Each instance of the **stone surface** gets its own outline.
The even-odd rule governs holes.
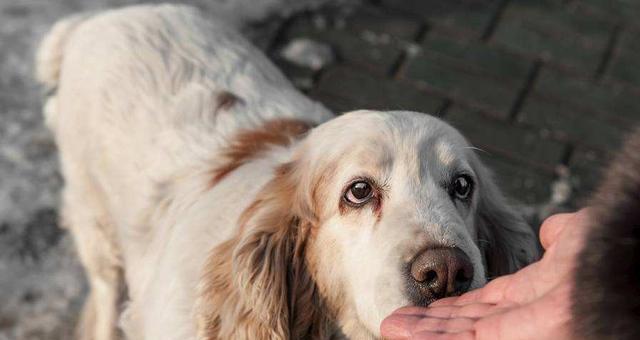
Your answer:
[[[615,149],[619,144],[624,134],[633,123],[640,122],[640,106],[633,92],[627,91],[620,87],[609,85],[595,84],[587,78],[575,77],[568,74],[551,69],[545,69],[541,72],[518,117],[519,122],[547,130],[556,138],[582,145],[586,145],[603,150]]]
[[[430,37],[425,42],[421,53],[407,61],[401,76],[424,84],[446,95],[455,101],[459,101],[505,119],[510,116],[511,109],[516,101],[519,92],[524,85],[531,63],[525,59],[474,41],[456,41],[438,37]]]
[[[589,10],[609,16],[614,19],[619,19],[629,24],[636,25],[638,24],[637,20],[640,15],[640,2],[632,0],[581,0],[578,4]]]
[[[595,83],[588,77],[575,76],[568,73],[548,68],[541,71],[533,91],[569,104],[580,110],[621,124],[637,122],[640,120],[640,103],[638,99],[640,92],[625,87],[619,84],[611,83]]]
[[[357,67],[365,68],[371,72],[382,74],[388,73],[401,55],[402,51],[397,42],[389,39],[372,39],[363,32],[356,32],[346,29],[335,23],[318,24],[318,19],[314,20],[309,17],[301,17],[294,21],[287,32],[287,39],[304,38],[316,40],[330,45],[334,50],[339,60],[352,64]]]
[[[612,56],[611,65],[606,75],[608,79],[623,81],[640,88],[640,68],[637,67],[637,61],[640,60],[640,28],[635,29],[628,29],[621,33],[618,46],[614,51]]]
[[[417,35],[422,25],[420,21],[410,16],[404,15],[397,13],[389,13],[383,9],[371,6],[365,6],[357,9],[351,14],[345,18],[345,26],[347,29],[357,33],[370,32],[375,34],[388,36],[396,39],[411,40]]]
[[[344,51],[338,63],[321,71],[309,94],[338,112],[360,108],[425,108],[438,107],[436,112],[456,126],[477,146],[488,151],[488,164],[496,167],[500,179],[516,199],[538,212],[539,218],[549,212],[578,207],[601,176],[590,156],[608,154],[617,149],[629,127],[640,122],[638,95],[640,80],[637,29],[632,14],[637,5],[621,0],[608,1],[592,0],[576,1],[550,0],[486,1],[481,0],[423,1],[379,0],[337,18],[320,12],[305,25],[293,23],[286,34],[294,36],[341,35],[327,38]],[[551,188],[570,185],[568,201],[556,202],[551,196]],[[360,39],[376,47],[384,46],[385,52],[368,53],[371,46],[340,41],[348,41]],[[428,100],[416,95],[426,93]],[[565,207],[549,207],[557,203]]]
[[[602,175],[602,173],[609,161],[611,156],[606,153],[585,147],[578,147],[572,154],[569,164],[569,168],[572,174],[573,184],[575,188],[575,195],[574,199],[578,206],[588,203],[586,201],[595,188]]]
[[[606,51],[614,26],[613,22],[601,18],[570,10],[556,1],[534,0],[511,1],[505,11],[492,40],[524,54],[535,55],[551,63],[558,64],[588,74],[594,74],[597,70]]]
[[[474,111],[455,106],[447,111],[445,119],[462,132],[474,146],[478,147],[490,154],[497,154],[544,170],[552,171],[557,164],[561,163],[566,152],[566,144],[551,140],[535,129],[529,129],[500,120],[490,118]]]
[[[551,185],[553,178],[553,173],[532,169],[526,165],[498,155],[481,155],[481,160],[494,172],[497,183],[504,190],[505,194],[513,204],[520,205],[536,205],[549,200],[551,193]]]
[[[356,70],[345,67],[336,67],[323,74],[315,92],[341,99],[348,104],[349,109],[404,110],[418,111],[433,114],[437,114],[444,105],[443,99],[406,82],[394,80],[387,80]]]
[[[421,19],[432,25],[436,26],[445,31],[462,31],[477,37],[482,36],[488,28],[492,21],[500,5],[500,0],[449,0],[445,1],[435,0],[405,1],[407,0],[382,0],[382,5],[411,15]]]

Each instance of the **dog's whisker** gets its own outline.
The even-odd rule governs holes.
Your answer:
[[[491,154],[491,153],[483,149],[477,147],[469,146],[465,146],[467,147],[463,147],[463,149],[470,149],[482,152],[487,154]]]
[[[483,244],[490,245],[490,241],[483,239],[478,239],[478,243]]]

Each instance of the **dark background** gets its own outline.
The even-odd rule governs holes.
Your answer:
[[[580,208],[597,181],[611,153],[617,149],[624,135],[640,118],[640,23],[640,0],[438,0],[364,0],[360,1],[294,0],[189,0],[212,17],[222,13],[273,59],[299,88],[337,112],[363,108],[416,110],[440,116],[460,129],[478,149],[485,162],[494,169],[502,187],[534,226],[549,213]],[[67,233],[57,228],[56,208],[62,181],[57,173],[56,147],[41,120],[41,91],[32,79],[34,48],[54,21],[70,13],[116,7],[137,1],[95,0],[0,0],[0,339],[68,339],[87,287]]]

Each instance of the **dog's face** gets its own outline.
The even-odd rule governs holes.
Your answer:
[[[425,305],[439,298],[458,294],[483,285],[489,276],[507,273],[531,261],[535,256],[535,238],[527,225],[509,209],[487,171],[477,159],[471,147],[456,130],[435,118],[420,113],[359,111],[343,115],[314,129],[297,147],[290,162],[280,170],[247,211],[241,224],[245,232],[229,247],[256,248],[242,264],[236,249],[234,265],[254,267],[241,285],[275,286],[284,285],[275,293],[258,291],[238,293],[273,300],[271,294],[287,294],[280,298],[287,320],[275,321],[286,335],[322,334],[322,329],[313,322],[336,323],[342,333],[351,338],[378,336],[380,322],[395,309],[405,305]]]
[[[317,216],[316,232],[309,245],[308,260],[312,265],[313,275],[322,293],[338,315],[345,328],[358,327],[352,323],[364,325],[371,333],[376,334],[381,321],[396,308],[405,305],[425,305],[439,298],[458,294],[485,284],[488,272],[481,242],[489,242],[477,228],[487,228],[478,222],[480,201],[488,195],[496,195],[494,186],[482,195],[485,187],[494,185],[474,155],[471,147],[457,131],[435,118],[422,114],[403,112],[384,113],[361,111],[345,115],[316,128],[306,139],[299,165],[311,180],[302,183],[318,183],[302,189],[312,189],[311,205]],[[531,252],[532,238],[530,243],[504,244],[512,252]],[[521,220],[512,215],[512,222],[522,224],[507,226],[520,232],[523,237],[530,236]],[[504,254],[506,263],[511,254]],[[504,205],[493,209],[507,209]]]

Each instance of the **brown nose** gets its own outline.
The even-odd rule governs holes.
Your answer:
[[[423,294],[429,295],[431,299],[436,299],[448,296],[458,295],[468,290],[472,280],[474,271],[469,258],[462,250],[455,248],[437,248],[427,250],[414,259],[411,264],[410,271],[412,277]]]

